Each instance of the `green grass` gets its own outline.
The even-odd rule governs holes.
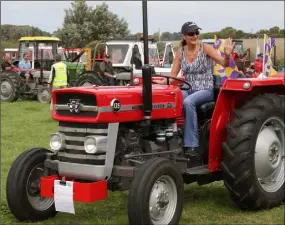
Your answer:
[[[1,169],[1,199],[1,209],[2,219],[1,224],[19,224],[10,212],[6,200],[6,195],[5,191],[7,174],[10,167],[17,156],[26,149],[33,147],[48,147],[49,136],[52,132],[57,131],[57,123],[51,119],[49,111],[49,105],[41,104],[37,102],[27,101],[12,103],[2,103],[1,106]],[[284,205],[267,211],[247,212],[242,212],[232,203],[222,182],[217,182],[200,187],[195,184],[185,186],[185,202],[183,214],[181,220],[181,224],[279,224],[284,224]],[[75,203],[76,214],[58,213],[56,217],[50,220],[41,222],[34,224],[119,224],[128,224],[127,209],[128,192],[110,192],[107,200],[89,204]]]

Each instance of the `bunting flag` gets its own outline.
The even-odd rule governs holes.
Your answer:
[[[271,59],[273,52],[273,51],[275,44],[275,39],[264,34],[264,45],[263,62],[263,74],[262,72],[263,77],[275,76],[273,75],[277,74],[277,72],[273,67],[273,63]]]
[[[213,72],[214,75],[220,75],[222,79],[222,83],[223,83],[229,78],[233,79],[238,78],[239,75],[237,71],[238,71],[238,69],[235,62],[233,58],[231,58],[229,67],[223,67],[217,63],[214,65]],[[224,58],[225,56],[224,52],[224,48],[225,42],[227,40],[221,39],[217,39],[216,35],[214,35],[214,47],[220,55]]]

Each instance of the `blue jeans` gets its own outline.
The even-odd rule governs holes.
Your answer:
[[[214,95],[213,90],[212,90],[204,89],[206,90],[192,91],[188,91],[184,90],[182,91],[184,100],[183,104],[184,116],[185,120],[184,135],[184,147],[198,147],[199,145],[198,123],[196,108],[196,106],[211,101],[213,101],[214,97]]]
[[[108,83],[108,85],[113,86],[115,86],[116,85],[115,78],[109,77],[110,76],[105,76],[106,79]]]

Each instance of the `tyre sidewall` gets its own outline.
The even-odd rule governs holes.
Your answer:
[[[1,80],[1,85],[3,81],[8,81],[11,86],[12,90],[12,94],[6,99],[2,99],[2,93],[1,96],[1,101],[12,102],[17,100],[19,96],[20,90],[21,81],[17,73],[13,71],[2,71],[4,72],[0,72],[1,76],[0,74]]]
[[[261,201],[268,201],[268,200],[274,205],[278,205],[280,202],[284,197],[284,184],[280,187],[278,191],[270,193],[271,192],[266,192],[261,186],[258,180],[255,169],[255,161],[253,157],[252,165],[254,173],[253,172],[254,176],[256,187],[259,193],[261,193]],[[283,121],[284,124],[284,110],[285,109],[272,107],[267,110],[266,109],[262,115],[261,114],[262,117],[258,121],[256,125],[256,129],[254,132],[254,136],[253,141],[254,139],[254,144],[253,153],[255,150],[256,143],[258,136],[258,135],[263,124],[266,120],[272,117],[277,117]]]
[[[163,161],[158,165],[156,169],[152,169],[150,164],[149,167],[150,169],[144,171],[143,177],[141,179],[142,183],[141,181],[140,187],[141,186],[138,191],[141,191],[141,195],[140,200],[143,199],[143,203],[139,205],[143,206],[145,206],[141,208],[141,212],[142,216],[144,219],[145,224],[153,224],[151,220],[151,219],[149,211],[149,200],[151,192],[152,189],[155,183],[161,176],[165,175],[169,175],[174,181],[176,185],[177,197],[177,203],[175,212],[171,221],[169,224],[177,224],[180,219],[183,209],[184,189],[184,185],[183,181],[182,176],[178,169],[175,168],[175,165],[171,166],[168,165],[170,164],[174,164],[170,161],[168,160],[164,160],[166,161]]]

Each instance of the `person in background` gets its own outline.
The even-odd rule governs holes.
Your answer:
[[[239,56],[237,52],[234,50],[233,49],[232,55],[232,59],[233,57],[234,61],[238,60]]]
[[[111,60],[110,59],[110,55],[106,54],[104,57],[104,62],[103,60],[100,64],[100,68],[101,74],[103,74],[106,79],[108,80],[108,84],[112,86],[115,86],[115,82],[114,73],[115,75]]]
[[[18,67],[18,72],[20,76],[26,79],[27,89],[28,87],[28,85],[29,79],[33,79],[33,77],[32,73],[33,69],[31,67],[31,63],[28,58],[28,53],[24,53],[23,55],[23,59],[19,62]]]
[[[254,64],[255,75],[256,74],[258,75],[263,72],[263,53],[259,53],[257,56],[257,59],[255,59]]]
[[[236,64],[238,69],[238,73],[242,76],[240,77],[246,76],[246,69],[247,71],[245,64],[246,61],[248,56],[248,52],[247,51],[245,52],[236,60]]]
[[[4,61],[1,63],[1,67],[3,71],[8,70],[12,70],[15,66],[11,63],[10,58],[10,56],[9,55],[5,55],[4,57]]]
[[[59,89],[67,87],[69,83],[69,75],[66,64],[61,61],[61,56],[57,54],[55,57],[56,63],[52,65],[49,78],[48,84],[48,88],[52,89],[50,90],[52,91],[56,89]],[[52,110],[52,99],[51,101],[50,110]]]

